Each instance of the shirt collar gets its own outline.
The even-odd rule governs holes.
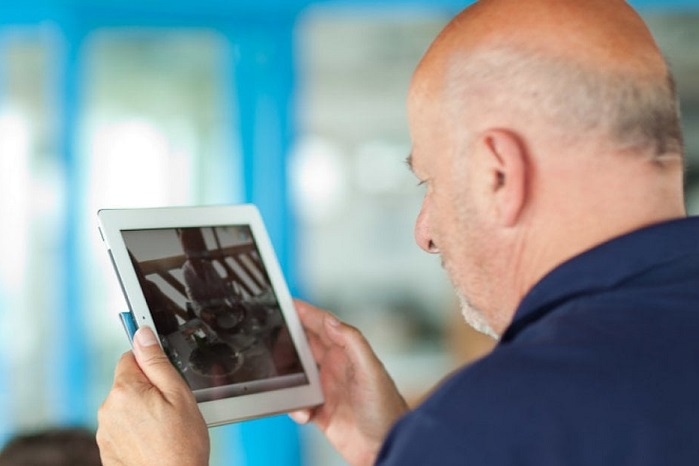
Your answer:
[[[501,338],[502,343],[512,340],[525,328],[554,310],[557,306],[574,297],[615,287],[628,278],[662,263],[667,263],[689,254],[699,254],[699,217],[674,220],[646,227],[610,240],[587,251],[565,262],[544,276],[527,294],[521,302],[510,325]]]

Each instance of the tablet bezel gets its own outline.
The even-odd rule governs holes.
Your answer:
[[[122,235],[122,231],[198,227],[219,227],[244,225],[250,228],[261,259],[265,267],[291,337],[309,383],[304,385],[210,401],[197,402],[208,427],[292,411],[321,404],[323,397],[317,368],[271,243],[258,210],[254,205],[243,205],[152,208],[120,209],[103,209],[98,211],[99,229],[113,264],[128,306],[133,315],[137,326],[148,326],[155,330],[155,326]]]

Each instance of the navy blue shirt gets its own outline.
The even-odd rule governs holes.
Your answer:
[[[437,465],[605,466],[609,465],[666,466],[699,465],[699,218],[689,218],[652,226],[606,242],[564,263],[544,277],[523,299],[511,324],[492,353],[449,378],[432,396],[396,424],[381,450],[377,463],[382,466]]]

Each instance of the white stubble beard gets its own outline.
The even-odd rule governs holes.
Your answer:
[[[451,263],[442,254],[440,257],[442,266],[446,272],[459,300],[461,312],[465,322],[475,330],[496,340],[500,340],[500,336],[486,320],[484,312],[475,306],[469,298],[461,290],[458,285],[457,274],[455,270],[451,267]]]
[[[499,340],[500,336],[487,322],[482,311],[476,308],[465,295],[456,288],[456,293],[459,299],[462,316],[468,325],[469,325],[477,331],[486,335],[496,340]]]

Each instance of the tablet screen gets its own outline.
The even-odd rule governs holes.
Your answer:
[[[305,385],[309,383],[251,229],[247,224],[205,227],[122,230],[121,233],[153,320],[165,351],[191,387],[198,402],[207,401]]]

